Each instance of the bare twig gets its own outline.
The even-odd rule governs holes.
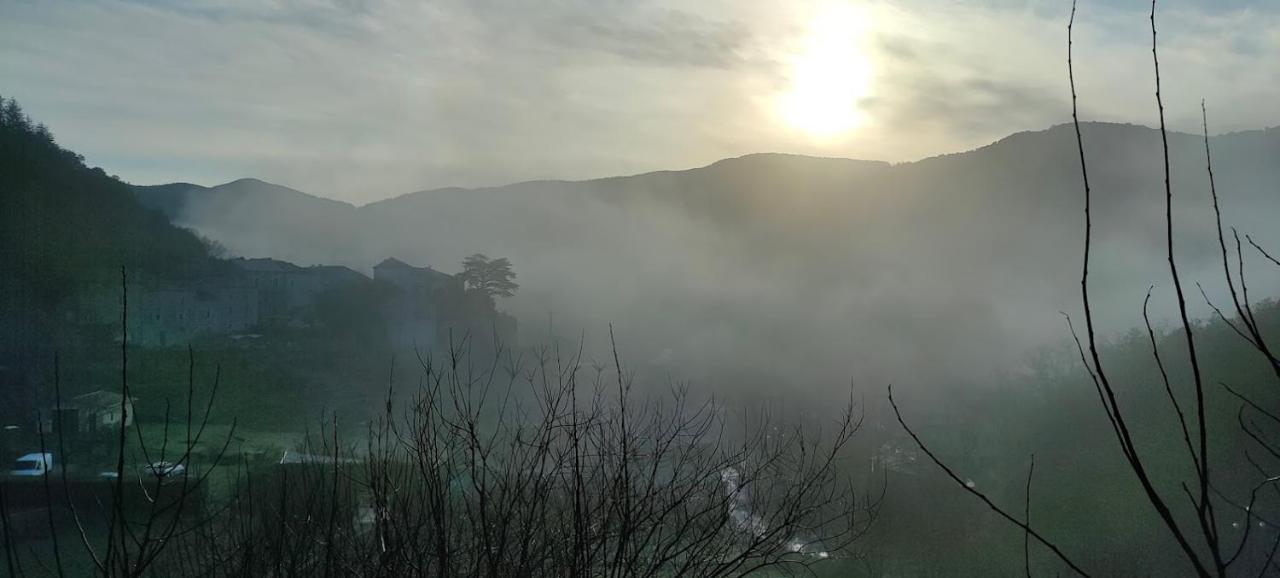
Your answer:
[[[1090,575],[1071,559],[1056,545],[1044,537],[1027,523],[1018,519],[998,506],[982,492],[969,485],[932,452],[904,420],[893,396],[892,386],[889,386],[889,400],[896,417],[899,423],[922,451],[954,482],[965,491],[978,498],[990,509],[1009,522],[1022,529],[1025,533],[1052,551],[1059,559],[1080,576],[1086,577]]]

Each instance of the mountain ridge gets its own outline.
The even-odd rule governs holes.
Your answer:
[[[389,256],[447,271],[472,252],[511,258],[522,290],[504,306],[520,319],[544,319],[553,311],[557,326],[575,334],[611,322],[648,348],[631,352],[640,359],[670,360],[688,378],[846,382],[848,374],[787,375],[797,367],[856,370],[864,379],[976,379],[983,367],[1015,367],[1028,349],[1054,342],[1063,335],[1058,312],[1077,308],[1083,217],[1078,151],[1071,124],[1018,133],[972,151],[899,164],[767,153],[727,159],[700,168],[578,181],[533,181],[496,187],[423,191],[357,207],[287,195],[255,194],[214,194],[190,204],[176,220],[225,246],[232,254],[310,264],[340,264],[363,271]],[[1096,258],[1091,276],[1101,332],[1141,326],[1140,305],[1149,285],[1166,283],[1162,149],[1158,130],[1134,125],[1087,123],[1081,126],[1094,193]],[[1224,221],[1271,247],[1280,243],[1273,224],[1280,211],[1272,183],[1280,182],[1280,129],[1211,137]],[[1201,136],[1173,132],[1169,137],[1180,265],[1188,279],[1204,279],[1211,298],[1220,274]],[[1257,295],[1270,294],[1280,283],[1258,276]],[[947,340],[939,325],[968,338]],[[521,342],[536,343],[540,335],[525,335]],[[1153,320],[1169,312],[1153,307]],[[933,358],[924,370],[918,358]]]
[[[270,189],[270,192],[305,196],[307,201],[325,201],[346,207],[360,209],[412,196],[474,191],[502,190],[531,185],[575,185],[661,175],[694,173],[746,162],[777,159],[785,159],[802,162],[820,162],[847,163],[892,168],[916,165],[973,154],[1006,146],[1013,142],[1037,135],[1045,135],[1074,129],[1072,123],[1061,123],[1044,128],[1015,132],[984,145],[967,150],[937,154],[914,160],[894,162],[846,157],[779,152],[756,152],[717,160],[705,165],[684,169],[661,169],[629,174],[579,179],[533,179],[497,185],[476,187],[448,186],[411,191],[360,204],[311,193],[255,177],[243,177],[224,183],[209,186],[180,182],[151,185],[134,185],[144,203],[154,208],[169,209],[176,200],[164,197],[178,193],[220,191],[242,189],[248,185]],[[1141,124],[1097,121],[1081,122],[1082,127],[1125,130],[1152,135],[1158,134],[1158,129]],[[1280,133],[1280,125],[1262,128],[1238,130],[1212,135],[1211,141],[1216,140],[1270,136]],[[1173,139],[1188,138],[1203,139],[1202,135],[1169,130],[1168,135]]]

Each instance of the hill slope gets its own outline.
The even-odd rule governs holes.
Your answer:
[[[127,268],[134,283],[141,279],[160,281],[193,277],[217,266],[196,234],[173,226],[164,215],[140,205],[131,187],[98,169],[85,166],[81,157],[56,145],[49,131],[26,116],[15,101],[0,99],[0,419],[6,424],[25,423],[36,415],[40,393],[48,404],[56,332],[65,322],[61,306],[77,293],[97,290],[117,296],[121,267]],[[63,379],[76,382],[69,389],[88,387],[93,381],[68,379],[67,363],[63,365]],[[72,355],[83,367],[85,358]],[[111,348],[109,335],[101,341]]]
[[[247,246],[270,247],[288,238],[288,244],[308,245],[308,262],[315,263],[347,262],[343,250],[354,241],[340,229],[330,229],[322,233],[322,224],[335,222],[356,209],[352,205],[309,195],[305,193],[259,180],[246,178],[213,187],[206,187],[185,183],[135,187],[138,198],[143,204],[167,215],[177,224],[190,224],[187,215],[217,215],[224,225],[206,234],[220,241],[235,237],[234,245],[237,249]],[[278,256],[267,251],[261,256]]]
[[[56,145],[50,133],[25,115],[15,101],[4,102],[0,116],[0,270],[4,270],[5,295],[19,300],[23,307],[50,308],[77,288],[87,284],[117,282],[121,266],[135,275],[164,279],[190,277],[213,265],[201,240],[192,232],[173,226],[164,215],[140,205],[131,186],[105,174],[101,169],[86,167],[81,157]]]

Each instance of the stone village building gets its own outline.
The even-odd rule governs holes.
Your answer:
[[[267,327],[307,327],[311,322],[311,310],[321,297],[332,291],[363,283],[378,283],[389,289],[383,310],[389,344],[396,350],[427,350],[448,344],[450,336],[470,335],[475,342],[501,340],[510,348],[516,344],[516,318],[496,310],[491,298],[466,292],[460,278],[428,267],[416,267],[391,257],[373,267],[373,279],[347,267],[322,265],[303,267],[280,260],[235,258],[229,261],[236,273],[178,284],[150,285],[142,281],[129,288],[129,342],[152,347],[182,346],[199,337],[253,334]],[[69,320],[106,324],[119,324],[119,290],[105,288],[84,294]]]
[[[257,291],[258,309],[261,323],[298,326],[306,323],[303,313],[325,293],[343,286],[368,281],[368,277],[352,269],[341,266],[318,265],[303,267],[281,260],[262,258],[250,259],[238,258],[231,261],[246,277],[250,286]]]
[[[125,399],[118,391],[98,390],[64,400],[59,406],[51,405],[45,410],[42,426],[47,434],[57,434],[61,425],[61,433],[74,438],[78,435],[97,434],[118,430],[123,415],[123,427],[132,426],[134,419],[134,398]]]
[[[394,287],[395,291],[384,307],[389,340],[392,347],[398,350],[418,348],[426,350],[434,347],[439,340],[440,329],[444,326],[444,304],[453,301],[452,297],[463,292],[462,282],[455,277],[438,271],[430,267],[414,267],[394,258],[388,258],[374,267],[374,279]]]
[[[227,335],[252,329],[260,323],[259,292],[254,288],[235,283],[216,282],[193,286],[173,286],[139,291],[131,297],[130,340],[140,344],[162,346],[183,345],[195,338],[207,335]]]
[[[466,291],[462,279],[427,267],[415,267],[394,258],[388,258],[374,267],[374,280],[394,287],[394,293],[385,305],[384,311],[391,346],[397,350],[427,350],[446,347],[457,343],[465,337],[482,352],[490,349],[497,340],[509,349],[517,347],[517,323],[514,317],[497,310],[492,299],[488,296]]]

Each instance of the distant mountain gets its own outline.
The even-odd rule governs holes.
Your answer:
[[[310,212],[339,210],[353,208],[350,204],[314,196],[286,187],[251,178],[245,178],[214,187],[206,187],[189,183],[177,183],[134,187],[137,197],[144,205],[160,211],[173,218],[188,210],[201,210],[218,207],[208,203],[219,203],[229,205],[239,205],[251,202],[263,204],[272,203],[278,204],[280,208],[292,212]]]
[[[244,256],[272,256],[302,263],[334,263],[365,269],[387,255],[448,270],[473,251],[512,258],[523,289],[509,305],[525,323],[525,332],[577,336],[581,326],[597,335],[612,320],[642,366],[682,368],[681,374],[757,382],[763,388],[784,380],[818,378],[842,382],[849,374],[875,379],[967,380],[1022,359],[1028,349],[1066,336],[1058,311],[1077,312],[1083,201],[1074,133],[1069,125],[1013,135],[973,151],[899,164],[775,154],[748,155],[696,169],[582,181],[536,181],[491,188],[426,190],[356,208],[254,180],[213,187],[141,188],[147,202]],[[1139,323],[1141,299],[1149,285],[1168,286],[1163,257],[1163,189],[1159,132],[1143,126],[1088,123],[1083,128],[1096,204],[1095,290],[1106,328],[1117,331]],[[1225,219],[1263,241],[1279,246],[1280,129],[1215,136],[1211,141]],[[1202,281],[1212,297],[1220,284],[1201,136],[1170,134],[1180,258],[1189,277]],[[1279,285],[1259,274],[1256,296]]]
[[[138,198],[144,205],[164,213],[178,225],[194,226],[188,215],[219,215],[226,227],[216,227],[203,233],[220,241],[232,236],[237,237],[236,246],[269,246],[288,238],[308,246],[308,262],[328,263],[346,261],[341,251],[353,241],[339,230],[330,231],[328,235],[319,234],[317,224],[334,222],[355,209],[353,205],[309,195],[296,190],[255,179],[247,178],[212,187],[181,183],[135,187]],[[271,227],[258,228],[269,221]],[[259,256],[280,256],[268,253]],[[241,228],[237,224],[250,225]]]

